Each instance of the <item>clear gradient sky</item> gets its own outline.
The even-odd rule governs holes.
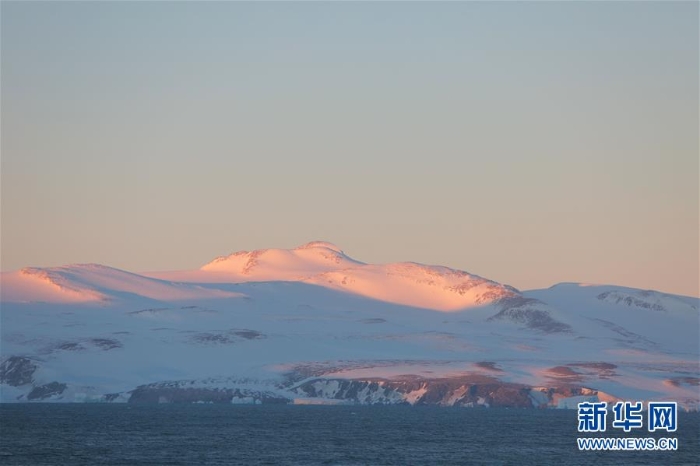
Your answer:
[[[192,269],[223,253],[269,247],[293,247],[318,238],[336,243],[350,255],[365,262],[415,261],[459,268],[524,289],[544,287],[563,281],[610,283],[699,296],[698,2],[347,3],[1,2],[1,269],[97,262],[133,271]]]

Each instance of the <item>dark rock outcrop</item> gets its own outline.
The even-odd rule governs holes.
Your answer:
[[[262,333],[254,330],[242,329],[240,330],[235,330],[231,331],[232,334],[242,338],[250,340],[257,339],[261,339],[266,337]]]
[[[55,348],[55,350],[66,351],[82,351],[86,348],[79,343],[75,342],[66,342],[58,344]]]
[[[617,291],[610,291],[599,294],[596,299],[613,304],[650,310],[658,312],[668,312],[661,304],[651,301],[658,295],[654,292],[648,291],[638,291],[637,293],[639,297],[632,295],[632,294],[616,290]]]
[[[234,344],[242,340],[253,340],[264,339],[265,335],[258,331],[247,329],[233,329],[228,331],[215,331],[198,333],[189,338],[190,340],[196,343],[209,344]]]
[[[0,384],[6,384],[12,386],[20,386],[32,383],[34,373],[38,367],[34,361],[28,358],[16,356],[11,356],[0,364]]]
[[[34,400],[42,400],[50,397],[56,395],[61,395],[68,386],[65,384],[54,381],[54,382],[39,386],[35,386],[27,396],[27,399],[31,401]]]
[[[468,406],[529,407],[533,406],[530,396],[530,388],[524,385],[502,382],[490,377],[475,375],[440,379],[426,379],[419,377],[408,377],[392,379],[347,380],[343,379],[316,379],[308,381],[295,388],[294,392],[307,397],[329,397],[364,404],[401,404],[455,406]]]
[[[502,373],[503,371],[502,369],[498,367],[496,363],[491,361],[482,361],[474,363],[477,367],[494,372]]]
[[[542,308],[547,306],[539,300],[518,296],[516,297],[509,297],[502,299],[498,303],[502,310],[489,318],[488,321],[506,320],[516,323],[521,324],[530,329],[537,330],[547,333],[570,333],[572,330],[570,326],[554,319],[546,309]]]
[[[90,341],[91,344],[98,347],[103,350],[107,351],[112,349],[121,348],[123,347],[122,343],[117,340],[108,338],[92,338]]]

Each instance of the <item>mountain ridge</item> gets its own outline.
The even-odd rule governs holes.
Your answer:
[[[48,401],[157,402],[428,404],[455,406],[574,407],[580,400],[675,400],[686,410],[700,407],[699,328],[700,300],[661,292],[608,285],[558,284],[549,288],[523,291],[464,271],[409,262],[370,265],[351,258],[330,242],[314,242],[292,249],[268,249],[223,256],[219,269],[137,274],[97,264],[25,269],[0,275],[0,402]]]

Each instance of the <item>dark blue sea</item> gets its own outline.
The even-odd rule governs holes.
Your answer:
[[[62,404],[0,405],[0,465],[223,465],[244,464],[348,465],[474,464],[527,465],[559,464],[597,466],[609,464],[696,465],[700,463],[700,413],[679,413],[678,430],[674,434],[606,432],[607,436],[672,436],[678,439],[678,451],[608,452],[584,452],[577,449],[577,412],[569,410],[470,409],[396,406],[389,407],[318,406],[140,405]]]

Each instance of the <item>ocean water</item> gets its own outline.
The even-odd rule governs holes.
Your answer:
[[[184,465],[277,464],[326,465],[493,464],[531,465],[558,464],[598,466],[608,464],[695,465],[700,463],[700,413],[679,413],[678,431],[672,434],[625,433],[608,430],[605,435],[677,437],[679,449],[675,452],[657,451],[631,452],[584,452],[577,449],[577,413],[572,410],[471,409],[396,406],[386,407],[263,405],[259,406],[197,405],[18,404],[0,406],[0,465]]]

